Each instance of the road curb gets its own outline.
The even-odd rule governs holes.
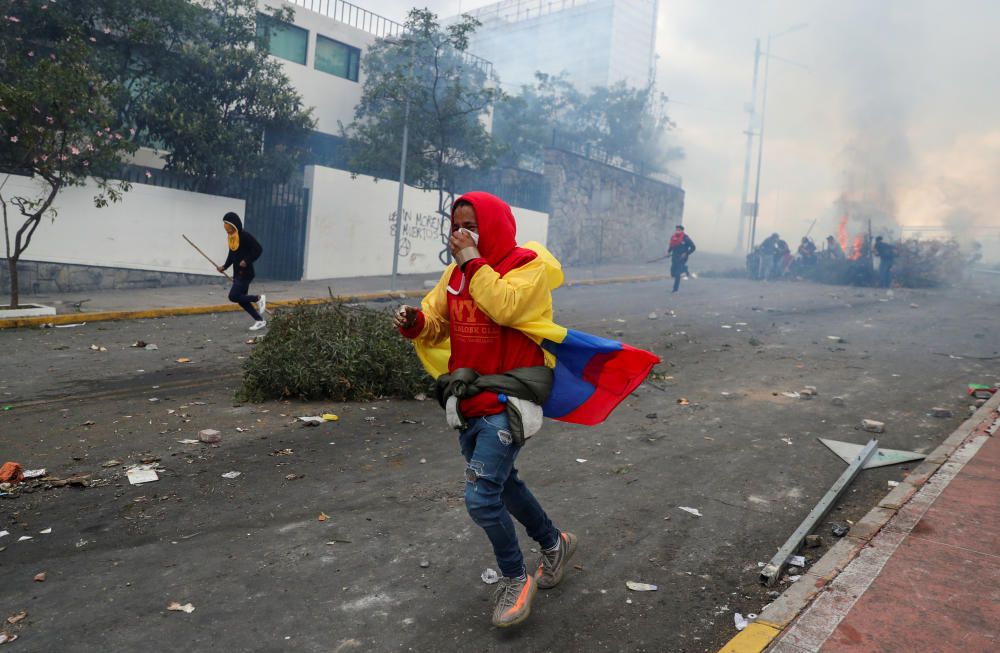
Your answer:
[[[215,305],[171,307],[130,311],[105,311],[89,313],[79,313],[0,320],[0,329],[30,327],[36,327],[48,324],[57,325],[91,322],[144,319],[241,311],[242,307],[233,303]],[[409,290],[407,291],[384,291],[369,293],[363,293],[316,298],[304,298],[285,300],[273,300],[267,303],[273,307],[288,307],[301,304],[310,305],[324,304],[334,301],[367,301],[408,297],[422,297],[426,290]]]
[[[62,314],[51,316],[0,319],[0,329],[39,327],[45,325],[63,325],[80,323],[125,320],[152,319],[167,317],[231,312],[243,310],[239,305],[232,303],[213,305],[172,307],[127,311],[104,311],[89,313]],[[273,300],[267,303],[273,307],[288,307],[300,304],[312,305],[329,303],[333,301],[371,301],[385,299],[399,299],[409,297],[423,297],[429,289],[417,290],[383,291],[314,298],[304,298],[284,300]],[[565,283],[565,287],[603,285],[635,282],[656,281],[668,278],[664,275],[639,275],[574,281]]]
[[[750,624],[720,649],[718,653],[762,653],[792,622],[837,576],[869,543],[952,456],[961,445],[974,436],[986,433],[989,428],[1000,416],[1000,392],[998,392],[956,429],[919,465],[860,520],[853,525],[848,535],[838,541],[796,582],[791,585],[776,599],[763,610],[757,620]]]

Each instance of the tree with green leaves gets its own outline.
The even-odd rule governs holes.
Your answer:
[[[137,149],[131,138],[136,131],[123,124],[116,109],[126,91],[121,85],[102,77],[94,43],[84,29],[47,30],[49,5],[9,1],[0,6],[4,26],[0,36],[0,209],[3,216],[5,253],[10,274],[10,307],[19,307],[17,263],[30,244],[39,225],[45,216],[56,217],[52,202],[64,187],[83,185],[90,179],[96,181],[95,205],[100,206],[119,199],[129,184],[112,179],[120,170],[123,156]],[[5,190],[13,174],[31,178],[30,191],[16,185],[14,190]]]
[[[36,194],[2,195],[8,264],[11,271],[13,304],[17,304],[17,265],[44,215],[54,216],[53,203],[60,189],[93,179],[100,188],[95,199],[99,205],[118,199],[129,185],[113,181],[139,145],[152,145],[163,153],[166,169],[188,176],[192,188],[206,192],[232,191],[253,177],[282,182],[299,168],[305,139],[315,123],[277,61],[268,55],[269,28],[258,29],[259,16],[269,25],[292,20],[290,8],[258,14],[256,0],[149,0],[75,0],[71,2],[42,2],[34,0],[0,0],[0,140],[0,173],[30,176],[38,186]],[[11,224],[15,210],[23,221],[20,226]]]
[[[653,87],[631,88],[622,83],[607,87],[594,87],[589,94],[580,93],[568,80],[566,76],[537,73],[535,85],[522,87],[519,94],[508,97],[497,108],[494,123],[494,135],[504,149],[503,159],[508,165],[521,166],[537,169],[541,167],[543,149],[555,142],[577,150],[594,152],[611,161],[617,161],[644,175],[665,171],[668,163],[683,156],[683,151],[669,143],[668,133],[675,125],[666,112],[667,97]]]
[[[257,0],[158,0],[149,3],[130,0],[74,0],[70,9],[72,20],[86,27],[103,47],[105,76],[125,86],[129,92],[119,109],[122,120],[137,127],[139,142],[162,151],[167,170],[188,176],[194,189],[206,192],[232,191],[244,180],[257,177],[282,182],[299,169],[305,141],[315,122],[283,70],[282,64],[267,53],[273,27],[292,20],[294,12],[288,7],[258,12]]]
[[[412,9],[409,14],[401,36],[378,39],[368,50],[362,64],[365,77],[362,99],[356,108],[354,121],[343,129],[352,169],[380,178],[398,178],[404,121],[408,126],[407,164],[405,183],[418,188],[438,191],[438,212],[441,217],[442,261],[447,259],[450,216],[448,210],[454,198],[453,189],[457,177],[463,170],[490,168],[494,163],[498,150],[484,122],[502,94],[491,79],[490,64],[468,53],[469,39],[480,23],[469,15],[443,28],[434,13],[425,9]]]

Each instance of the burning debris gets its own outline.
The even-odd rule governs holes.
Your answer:
[[[923,288],[949,285],[961,278],[966,268],[977,262],[981,255],[974,246],[970,255],[964,254],[957,240],[929,240],[911,239],[899,241],[892,236],[898,228],[889,202],[884,198],[877,202],[866,202],[842,196],[836,206],[835,234],[828,234],[819,249],[808,234],[802,238],[796,254],[792,254],[785,240],[776,232],[763,241],[747,256],[748,275],[753,279],[774,280],[783,278],[802,279],[823,283],[841,285]]]

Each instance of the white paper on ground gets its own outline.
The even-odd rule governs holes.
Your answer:
[[[684,506],[680,506],[679,509],[689,513],[697,517],[701,517],[704,515],[696,508],[688,507]]]
[[[738,613],[734,613],[734,620],[735,626],[738,631],[741,631],[746,628],[748,624],[747,620],[743,616],[743,615],[737,612]]]
[[[804,556],[798,555],[793,555],[788,558],[788,563],[793,566],[800,567],[806,567],[806,560]]]
[[[48,470],[44,469],[27,470],[23,471],[23,478],[28,479],[40,477],[45,476]]]
[[[481,577],[482,581],[487,584],[493,584],[497,583],[501,579],[497,571],[493,569],[488,567],[482,572]]]
[[[146,468],[137,467],[127,471],[127,476],[131,485],[137,485],[150,482],[154,482],[159,480],[158,476],[155,470]]]

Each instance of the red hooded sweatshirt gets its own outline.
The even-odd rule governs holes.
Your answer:
[[[474,208],[478,224],[479,241],[477,247],[481,257],[467,262],[463,270],[456,266],[449,281],[447,302],[451,350],[449,372],[462,368],[471,368],[480,374],[496,374],[520,367],[544,365],[544,359],[541,347],[518,330],[497,324],[480,309],[470,294],[469,283],[478,270],[488,265],[501,276],[535,259],[537,253],[516,246],[516,223],[510,208],[506,203],[491,194],[476,191],[467,193],[456,200],[469,202]],[[460,402],[459,408],[466,418],[500,413],[504,410],[495,393],[484,392]],[[413,328],[402,331],[403,335],[413,338],[419,335],[424,327],[424,317],[421,311]]]

